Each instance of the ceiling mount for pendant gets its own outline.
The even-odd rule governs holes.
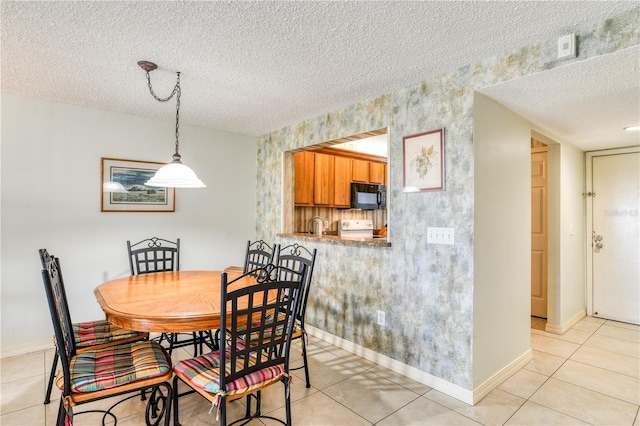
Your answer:
[[[154,63],[147,61],[138,61],[137,63],[144,71],[149,72],[154,70],[157,69],[157,65]]]
[[[146,73],[149,90],[154,99],[160,102],[166,102],[176,96],[175,152],[172,157],[172,162],[158,169],[154,176],[145,183],[146,186],[164,187],[171,188],[200,188],[206,186],[189,167],[183,164],[179,152],[179,121],[180,99],[181,92],[180,83],[180,72],[177,72],[177,81],[170,95],[165,98],[161,98],[156,95],[152,87],[149,73],[157,68],[157,64],[147,61],[139,61],[138,64]]]

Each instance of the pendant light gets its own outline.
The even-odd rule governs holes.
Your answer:
[[[145,184],[147,186],[173,188],[201,188],[206,186],[196,175],[193,170],[181,162],[181,157],[179,153],[179,121],[180,99],[181,92],[180,85],[180,72],[177,72],[177,82],[171,94],[165,98],[160,98],[153,92],[149,73],[157,68],[156,64],[146,61],[139,61],[138,65],[146,72],[146,76],[150,93],[158,102],[166,102],[172,99],[175,94],[177,102],[176,112],[175,141],[175,151],[172,162],[161,167]]]

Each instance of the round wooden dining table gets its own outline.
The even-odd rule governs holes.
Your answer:
[[[109,322],[120,327],[137,331],[154,332],[189,332],[211,330],[220,328],[220,311],[221,277],[223,271],[172,271],[136,275],[108,281],[95,288],[94,293]],[[229,289],[233,290],[255,284],[257,280],[247,276],[232,284]],[[227,270],[228,282],[241,275],[241,271]]]

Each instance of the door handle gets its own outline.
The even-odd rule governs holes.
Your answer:
[[[598,250],[603,248],[603,245],[601,241],[603,240],[603,236],[601,235],[594,235],[593,239],[595,244],[594,245],[597,250],[598,248]]]

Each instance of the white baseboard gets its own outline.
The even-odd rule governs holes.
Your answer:
[[[484,398],[489,393],[503,382],[514,374],[531,361],[533,357],[533,353],[530,347],[526,352],[509,364],[497,372],[479,386],[474,389],[473,394],[473,404],[475,404]]]
[[[305,325],[306,332],[311,335],[357,355],[390,370],[433,388],[465,403],[473,406],[474,400],[474,392],[440,378],[408,365],[389,357],[341,338],[309,325]]]
[[[570,329],[577,323],[581,320],[586,317],[586,310],[587,309],[583,308],[569,319],[569,320],[564,323],[560,325],[547,323],[545,327],[545,331],[551,333],[562,335],[563,334]]]
[[[0,348],[0,358],[4,358],[18,356],[38,351],[54,349],[54,345],[52,340],[44,340],[42,341],[33,342],[25,344],[12,346],[4,348]]]

